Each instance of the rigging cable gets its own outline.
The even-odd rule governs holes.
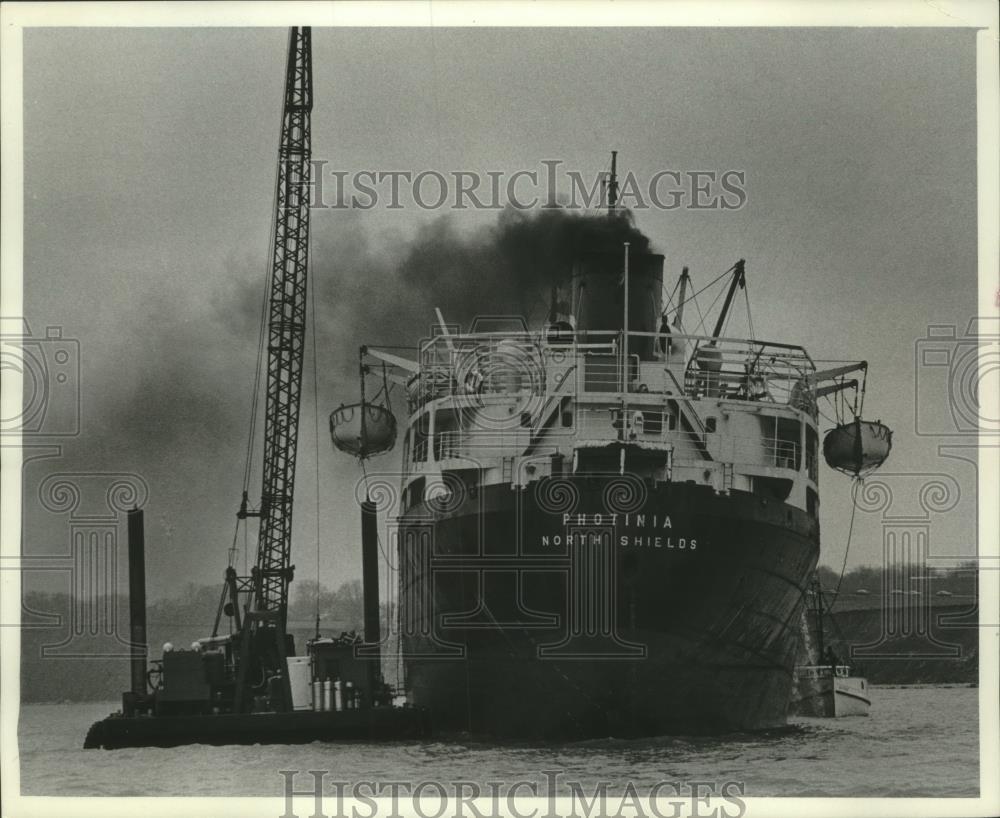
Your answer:
[[[666,317],[667,313],[672,310],[676,313],[676,308],[673,303],[673,298],[676,293],[680,283],[680,278],[679,276],[672,290],[667,296],[667,300],[666,306],[663,307],[660,317],[661,321]]]
[[[696,308],[699,314],[699,323],[695,330],[694,335],[698,335],[700,331],[703,327],[705,322],[705,317],[701,310],[700,305],[696,298],[693,297],[685,300],[693,300]]]
[[[821,409],[817,402],[817,412],[821,417],[832,425],[837,426],[841,425],[839,420],[837,417],[832,418]],[[828,396],[827,400],[831,400]],[[836,408],[835,413],[836,415]]]
[[[276,163],[274,173],[274,180],[268,249],[265,265],[264,283],[260,313],[255,375],[251,401],[251,414],[246,464],[245,465],[243,490],[247,492],[253,464],[253,443],[257,421],[264,356],[269,298],[273,274],[276,226],[278,215],[278,208],[280,189],[280,163]],[[279,145],[283,136],[284,122],[284,94],[281,94],[282,103],[278,118],[282,124],[279,130]],[[290,40],[286,52],[286,61],[293,45]]]
[[[857,495],[859,490],[863,487],[864,479],[863,477],[858,476],[853,479],[851,491],[852,507],[851,519],[850,520],[844,557],[840,574],[836,588],[833,601],[828,607],[828,611],[832,611],[833,606],[839,602],[839,597],[841,585],[844,576],[851,543],[856,512],[857,510]]]
[[[251,395],[250,421],[247,438],[247,450],[242,485],[242,491],[247,494],[253,466],[254,440],[259,409],[260,387],[263,365],[270,286],[273,272],[272,266],[273,260],[280,178],[280,163],[274,166],[274,177],[268,252],[265,259],[261,305],[258,326],[258,335],[254,379]],[[245,575],[247,571],[247,561],[248,539],[245,520],[237,519],[228,561],[231,566],[236,560],[239,527],[241,522],[244,524],[244,551]],[[283,130],[284,108],[284,94],[279,118]],[[286,49],[286,62],[291,46],[290,41]],[[282,137],[279,131],[279,144]]]
[[[678,303],[677,307],[683,306],[689,301],[696,299],[697,296],[704,292],[719,281],[732,272],[733,268],[732,267],[727,270],[718,276],[699,290],[686,297],[683,302]]]
[[[725,293],[725,288],[721,288],[707,310],[705,316],[701,316],[701,321],[695,334],[700,334],[703,329],[707,331],[707,327],[703,326],[707,315],[711,313],[719,299]],[[699,309],[699,314],[701,315],[700,307]]]
[[[320,541],[321,536],[320,519],[320,423],[319,419],[317,351],[316,290],[314,276],[310,274],[307,279],[311,312],[310,316],[312,355],[312,374],[315,447],[315,539],[316,555],[315,636],[319,639],[320,613],[320,574],[321,564]],[[312,257],[312,231],[308,233],[307,259]]]
[[[747,317],[749,332],[750,341],[755,341],[755,332],[753,324],[751,309],[749,299],[749,287],[744,286],[744,291],[746,306]]]
[[[247,454],[243,482],[243,490],[248,492],[251,473],[253,465],[254,440],[260,401],[260,388],[264,353],[267,319],[268,290],[270,289],[271,274],[269,269],[265,278],[264,292],[261,309],[259,323],[255,373],[251,399],[251,414],[247,442]],[[269,253],[273,253],[273,239],[272,239]]]

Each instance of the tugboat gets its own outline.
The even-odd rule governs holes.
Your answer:
[[[826,640],[824,616],[827,612],[821,587],[818,578],[813,578],[808,593],[810,601],[803,618],[803,633],[805,637],[805,651],[807,655],[815,654],[815,662],[797,667],[793,695],[789,706],[791,715],[829,718],[849,716],[868,716],[871,703],[870,686],[865,678],[853,674],[851,666],[843,663]],[[817,636],[814,643],[813,632]]]
[[[361,347],[362,402],[338,409],[330,420],[334,444],[351,454],[384,450],[396,433],[387,383],[404,386],[408,419],[401,426],[401,470],[368,478],[367,494],[388,517],[386,541],[398,559],[399,648],[408,700],[429,710],[435,728],[523,740],[757,730],[784,725],[792,687],[805,590],[819,556],[819,398],[855,395],[845,427],[860,429],[864,386],[849,374],[868,371],[863,360],[820,372],[801,345],[724,335],[737,292],[746,287],[748,263],[740,258],[724,275],[725,297],[710,335],[687,332],[684,311],[691,279],[685,267],[671,296],[664,289],[664,256],[650,251],[627,211],[617,206],[613,172],[607,213],[592,215],[582,239],[553,278],[548,320],[532,329],[522,320],[479,319],[461,333],[438,313],[439,327],[411,360],[373,346]],[[831,466],[857,475],[886,459],[888,446],[874,451],[870,435],[826,452]],[[379,398],[366,401],[366,379],[380,380]],[[366,422],[379,438],[366,446]]]

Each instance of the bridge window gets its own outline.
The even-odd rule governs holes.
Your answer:
[[[770,442],[774,465],[778,467],[798,470],[801,466],[801,449],[800,445],[801,425],[798,420],[793,419],[774,417],[773,438]]]

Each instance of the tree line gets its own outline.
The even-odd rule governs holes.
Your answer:
[[[75,599],[68,594],[27,591],[22,596],[21,667],[21,699],[26,702],[117,700],[129,684],[128,643],[128,598],[122,594],[85,600]],[[158,658],[166,641],[180,649],[189,648],[192,642],[211,634],[221,597],[222,586],[188,584],[179,595],[150,601],[147,607],[147,633],[150,659]],[[318,601],[322,636],[336,636],[345,631],[362,631],[363,605],[360,580],[353,580],[332,589],[314,581],[298,581],[293,587],[288,611],[289,629],[295,634],[300,654],[307,638],[314,634]],[[227,634],[230,620],[223,615],[218,632]]]
[[[129,684],[128,647],[128,600],[124,595],[88,600],[75,599],[64,593],[25,592],[22,598],[21,669],[22,698],[23,702],[116,700]],[[363,631],[363,595],[360,580],[348,581],[333,589],[310,579],[294,583],[288,611],[289,629],[295,636],[299,654],[304,651],[305,640],[315,634],[317,610],[321,635],[338,637],[342,632]],[[147,610],[147,627],[150,659],[159,657],[164,643],[170,641],[176,648],[187,648],[195,640],[210,635],[220,602],[221,586],[188,584],[179,595],[150,601]],[[863,566],[844,572],[822,565],[817,572],[826,597],[835,597],[837,611],[880,607],[885,570],[881,567]],[[913,567],[906,576],[929,576],[929,591],[937,602],[966,600],[976,596],[976,563],[967,561],[950,568],[931,570]],[[219,632],[228,632],[229,620],[223,616]],[[394,615],[382,605],[383,624]]]

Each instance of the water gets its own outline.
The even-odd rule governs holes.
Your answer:
[[[116,708],[112,703],[29,705],[22,708],[19,729],[22,794],[31,795],[190,796],[283,796],[284,781],[277,770],[329,770],[331,781],[536,781],[544,785],[543,770],[563,770],[565,780],[620,782],[632,781],[638,789],[663,781],[745,781],[746,796],[905,796],[909,797],[978,796],[979,785],[977,688],[874,688],[871,716],[836,720],[795,718],[787,730],[765,735],[742,734],[718,738],[667,738],[636,740],[599,740],[558,746],[516,747],[484,743],[327,744],[212,747],[200,745],[169,749],[80,750],[88,726]]]

